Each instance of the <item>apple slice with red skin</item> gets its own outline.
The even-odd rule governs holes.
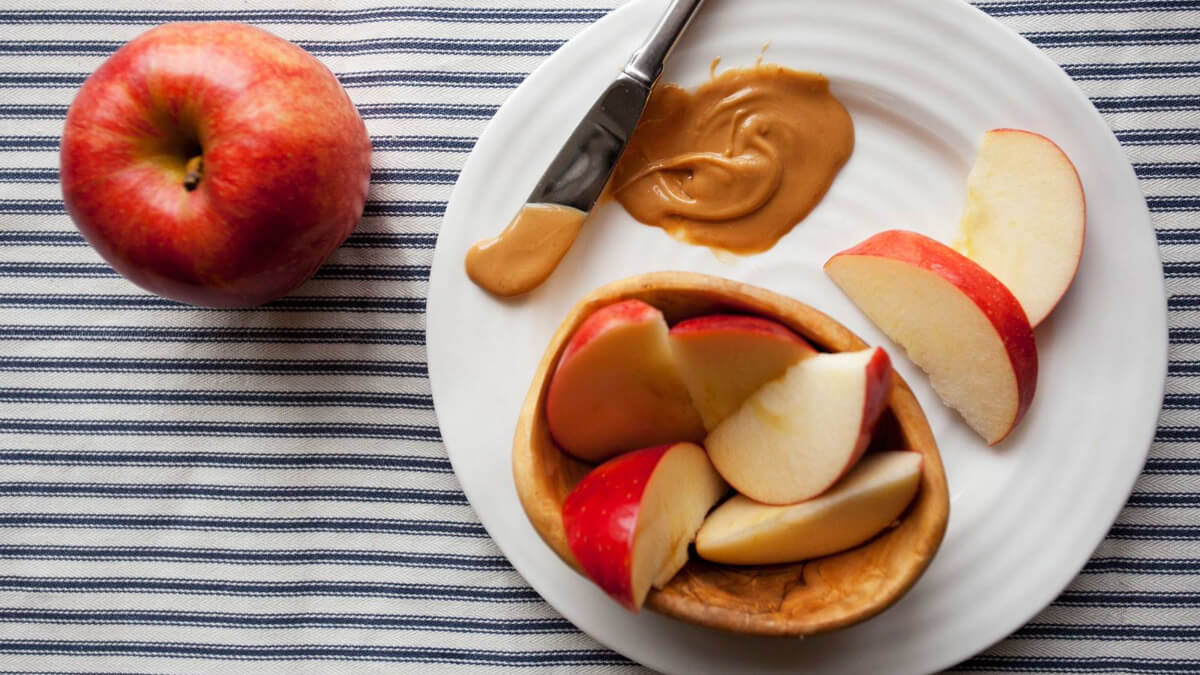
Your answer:
[[[860,545],[894,522],[917,493],[921,477],[922,457],[918,452],[885,451],[866,454],[848,474],[826,492],[810,500],[791,505],[765,505],[738,494],[709,514],[696,537],[696,550],[701,557],[714,562],[739,565],[759,565],[789,563],[834,554]]]
[[[692,443],[677,443],[626,453],[598,466],[582,479],[568,495],[562,507],[562,517],[569,548],[586,575],[612,597],[628,609],[639,611],[651,587],[661,588],[683,567],[688,557],[688,548],[708,511],[727,492],[727,487],[713,467],[703,449]]]
[[[672,348],[679,363],[682,377],[707,430],[713,429],[755,391],[765,383],[782,375],[787,368],[801,359],[817,354],[814,348],[792,331],[777,322],[753,316],[716,314],[685,320],[672,327],[669,334]]]
[[[640,300],[625,300],[598,309],[581,324],[565,347],[550,383],[546,404],[547,425],[555,441],[566,452],[591,464],[623,452],[676,441],[697,441],[703,438],[705,429],[684,384],[668,340],[668,328],[661,311]]]
[[[1000,281],[981,266],[939,242],[914,232],[891,230],[876,235],[830,258],[824,268],[831,278],[880,329],[907,351],[909,358],[929,375],[933,388],[946,404],[960,412],[967,423],[991,445],[1006,437],[1029,409],[1036,388],[1038,360],[1033,330],[1018,300]]]
[[[962,221],[964,252],[1007,286],[1022,305],[1031,325],[1036,326],[1052,311],[1073,281],[1082,255],[1086,225],[1086,207],[1083,187],[1074,165],[1057,144],[1040,134],[1016,129],[997,129],[987,132],[968,179],[967,205]]]
[[[862,351],[818,354],[792,365],[781,377],[762,386],[709,434],[705,442],[712,462],[722,477],[741,493],[757,501],[770,504],[792,504],[820,495],[853,467],[867,447],[873,428],[889,399],[894,380],[889,356],[879,347]]]

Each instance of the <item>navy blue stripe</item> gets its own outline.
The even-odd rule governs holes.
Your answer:
[[[373,104],[361,104],[357,106],[361,116],[365,119],[468,119],[489,120],[496,112],[499,106],[479,104],[430,104],[408,103],[377,103]]]
[[[1200,408],[1200,395],[1192,394],[1168,394],[1164,396],[1164,402],[1163,407],[1167,409],[1185,409]]]
[[[444,212],[447,203],[440,201],[399,201],[367,200],[364,209],[364,216],[441,216]],[[44,199],[9,199],[0,201],[0,214],[22,214],[63,215],[67,213],[62,200]]]
[[[468,503],[462,491],[423,489],[408,489],[361,486],[267,486],[189,483],[183,484],[79,483],[61,482],[0,481],[0,497],[92,497],[122,499],[192,499],[234,501],[272,501],[295,502],[323,501],[458,505],[464,505]]]
[[[1057,606],[1070,607],[1128,608],[1200,608],[1200,592],[1121,591],[1065,591],[1052,604]]]
[[[90,73],[82,72],[0,72],[0,88],[20,88],[27,87],[43,89],[50,88],[76,88],[83,84]]]
[[[0,591],[67,593],[128,593],[135,592],[161,594],[238,596],[245,597],[294,597],[317,596],[366,597],[484,602],[542,602],[541,597],[534,590],[523,586],[475,586],[345,581],[286,581],[274,582],[175,578],[77,577],[43,577],[0,575]]]
[[[444,474],[453,472],[448,459],[441,457],[428,457],[408,455],[382,455],[343,453],[311,453],[297,454],[206,452],[192,451],[186,452],[162,450],[149,452],[0,449],[0,464],[43,466],[110,466],[133,467],[202,467],[281,470],[329,470],[413,471]]]
[[[1192,541],[1200,540],[1200,525],[1195,526],[1185,525],[1127,524],[1118,523],[1111,528],[1108,534],[1108,538],[1122,540]]]
[[[1200,110],[1200,96],[1194,95],[1145,95],[1143,96],[1113,97],[1095,97],[1091,99],[1099,111],[1112,113],[1129,112],[1191,111]]]
[[[1133,574],[1172,575],[1200,575],[1200,568],[1193,559],[1149,559],[1114,557],[1105,557],[1101,558],[1093,558],[1084,566],[1083,574],[1105,574],[1110,573]]]
[[[116,420],[0,418],[0,434],[92,435],[137,436],[193,436],[271,438],[370,438],[441,442],[440,432],[437,426],[357,423],[278,423],[220,422],[145,420]]]
[[[1200,178],[1200,162],[1178,162],[1174,163],[1141,163],[1133,165],[1138,177],[1142,179],[1159,179],[1180,178],[1189,179]]]
[[[1179,310],[1192,310],[1200,308],[1200,295],[1179,294],[1168,297],[1168,309]]]
[[[1146,202],[1150,211],[1155,212],[1169,212],[1192,211],[1200,210],[1200,197],[1189,195],[1187,196],[1151,196],[1146,198]]]
[[[59,146],[59,138],[56,136],[44,136],[23,135],[19,136],[0,136],[0,151],[16,151],[39,150],[57,151]]]
[[[1158,475],[1200,475],[1200,458],[1156,458],[1152,457],[1147,460],[1142,473]]]
[[[510,571],[512,567],[504,556],[491,556],[375,550],[343,549],[243,549],[143,546],[5,545],[0,545],[0,560],[68,560],[91,561],[156,562],[250,565],[332,565],[408,567],[446,569]]]
[[[436,38],[430,37],[388,37],[346,41],[295,40],[295,44],[318,56],[384,54],[515,55],[543,56],[551,54],[565,43],[559,40],[513,39],[509,40]],[[110,56],[125,42],[100,40],[48,41],[0,40],[0,55],[29,56]]]
[[[9,403],[106,404],[145,405],[206,405],[305,407],[358,407],[433,410],[431,395],[362,391],[266,391],[244,390],[169,390],[147,389],[75,389],[0,387],[0,402]]]
[[[273,660],[277,661],[314,660],[410,662],[464,665],[512,666],[531,666],[636,665],[607,649],[515,651],[483,650],[459,648],[324,644],[267,645],[117,641],[84,641],[0,639],[0,653],[59,655],[174,657],[225,660]]]
[[[1194,262],[1163,262],[1162,265],[1165,278],[1179,278],[1190,277],[1200,275],[1200,263]]]
[[[565,619],[488,619],[472,617],[423,615],[351,613],[262,613],[161,610],[89,610],[22,608],[0,608],[0,623],[27,623],[81,625],[166,625],[258,629],[347,628],[437,631],[462,633],[543,634],[578,633],[577,629]]]
[[[320,267],[313,277],[317,279],[335,280],[427,281],[429,277],[430,267],[426,265],[361,265],[328,263]],[[0,277],[27,278],[113,278],[119,276],[109,265],[101,263],[24,262],[0,262]],[[0,201],[0,213],[4,205]]]
[[[1145,145],[1188,145],[1200,143],[1200,128],[1169,128],[1167,129],[1142,129],[1120,130],[1113,132],[1121,144],[1138,146]]]
[[[264,10],[42,10],[0,11],[0,23],[15,25],[42,24],[99,24],[150,25],[179,21],[230,21],[281,24],[305,24],[338,25],[403,21],[503,24],[524,23],[591,23],[605,16],[609,10],[601,8],[497,8],[417,7],[381,7],[351,10],[274,9]]]
[[[437,235],[432,233],[354,232],[342,245],[347,248],[384,248],[431,249],[435,247]],[[23,246],[88,246],[87,242],[74,230],[65,231],[25,230],[0,230],[0,245]],[[456,173],[454,177],[450,182],[457,179]]]
[[[427,368],[423,362],[402,361],[313,360],[286,359],[200,359],[166,358],[80,357],[42,357],[0,356],[0,372],[108,372],[131,373],[209,373],[232,374],[315,375],[362,375],[427,377]]]
[[[126,530],[167,530],[227,532],[308,533],[322,532],[339,533],[364,533],[453,537],[486,538],[488,533],[477,523],[452,521],[330,517],[284,518],[130,514],[68,513],[0,513],[0,528],[100,528]]]
[[[1200,229],[1161,229],[1156,231],[1156,236],[1160,245],[1183,244],[1189,244],[1200,243]]]
[[[34,340],[69,341],[188,343],[266,343],[299,344],[303,343],[336,344],[350,343],[357,344],[424,345],[424,331],[418,330],[371,328],[358,329],[324,328],[267,328],[211,326],[118,326],[96,325],[50,325],[0,324],[0,340]]]
[[[371,137],[373,149],[377,151],[419,151],[442,152],[470,152],[478,138],[463,136],[419,136],[385,135]],[[0,136],[0,151],[59,151],[59,137],[53,136],[19,135],[21,136]]]
[[[378,70],[343,73],[337,76],[344,87],[410,86],[462,88],[514,88],[523,82],[528,73],[516,72],[450,71]],[[0,87],[6,81],[0,75]]]
[[[996,1],[974,2],[975,6],[994,16],[1017,16],[1092,13],[1145,12],[1166,11],[1188,11],[1200,9],[1200,3],[1195,0],[1009,0],[1007,1]]]
[[[0,308],[63,309],[129,310],[134,309],[200,312],[251,312],[260,313],[265,310],[308,312],[376,312],[422,314],[425,308],[425,299],[421,297],[355,296],[287,296],[260,307],[240,310],[211,308],[188,305],[152,295],[80,294],[54,294],[0,293]]]
[[[350,72],[335,74],[343,86],[349,88],[361,87],[406,86],[456,88],[515,88],[527,77],[527,73],[518,72],[449,71],[384,70]],[[0,88],[36,88],[41,89],[64,88],[75,89],[82,85],[90,73],[84,72],[67,73],[61,72],[0,72]]]
[[[371,177],[371,182],[377,184],[453,184],[458,180],[458,171],[447,169],[411,169],[377,168],[372,170]]]
[[[1186,625],[1100,624],[1030,623],[1011,635],[1013,639],[1100,640],[1152,641],[1159,642],[1200,641],[1200,627]]]
[[[1200,659],[1165,659],[1110,656],[1100,657],[1057,657],[991,656],[986,655],[975,657],[964,663],[957,665],[955,669],[967,671],[996,671],[1048,673],[1178,673],[1194,674],[1200,672]]]
[[[1187,28],[1183,29],[1169,28],[1164,29],[1155,29],[1056,31],[1022,33],[1034,45],[1045,48],[1092,46],[1139,46],[1162,45],[1180,45],[1200,43],[1200,28]]]
[[[1083,81],[1095,80],[1154,79],[1192,77],[1200,77],[1200,62],[1193,61],[1189,62],[1154,62],[1081,64],[1063,64],[1063,68],[1073,79]]]
[[[0,183],[9,183],[13,182],[28,183],[57,183],[59,179],[59,174],[57,168],[6,168],[0,167]]]
[[[1176,508],[1191,508],[1200,507],[1200,492],[1133,492],[1126,506],[1135,507]]]
[[[1168,361],[1168,375],[1191,375],[1200,374],[1200,362],[1192,361]]]

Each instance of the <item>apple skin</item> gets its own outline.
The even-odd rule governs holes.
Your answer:
[[[611,597],[631,611],[638,612],[651,586],[663,587],[687,561],[689,546],[709,510],[728,490],[702,448],[694,443],[683,442],[642,449],[620,455],[595,468],[574,487],[563,503],[562,518],[569,548],[585,574]]]
[[[597,463],[623,452],[675,441],[700,441],[704,436],[704,426],[680,375],[678,364],[670,347],[667,324],[661,311],[643,301],[631,299],[600,307],[578,327],[566,345],[549,383],[545,406],[548,429],[559,448],[584,462]]]
[[[1017,387],[1017,408],[1010,427],[997,438],[987,440],[992,446],[1005,438],[1023,417],[1032,403],[1036,387],[1038,367],[1036,343],[1032,328],[1020,303],[1007,287],[981,266],[949,247],[928,237],[911,231],[889,230],[875,235],[831,257],[825,264],[827,272],[839,258],[853,256],[873,256],[898,261],[934,273],[955,287],[977,307],[990,322],[1006,351],[1013,370]]]
[[[563,505],[563,519],[570,549],[589,578],[609,595],[628,609],[636,611],[632,585],[634,538],[643,494],[658,463],[672,446],[668,444],[623,454],[601,465],[588,474],[568,496]]]
[[[352,231],[362,214],[370,176],[370,141],[362,119],[332,73],[304,49],[266,32],[241,23],[172,23],[152,29],[120,48],[85,81],[69,109],[61,145],[60,168],[65,207],[86,240],[123,276],[151,292],[186,303],[218,307],[250,307],[277,298],[307,280]]]

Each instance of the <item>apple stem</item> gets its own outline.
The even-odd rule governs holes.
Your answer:
[[[203,157],[198,155],[189,159],[185,167],[185,175],[183,181],[183,185],[186,190],[191,191],[195,190],[201,180],[203,172]]]

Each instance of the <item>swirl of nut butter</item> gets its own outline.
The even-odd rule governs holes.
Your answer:
[[[609,184],[610,193],[637,221],[660,228],[681,241],[740,254],[757,253],[771,248],[819,203],[854,148],[854,127],[848,111],[830,92],[828,80],[819,74],[796,71],[778,65],[757,63],[754,67],[726,70],[692,92],[670,83],[657,86]],[[479,242],[469,250],[466,260],[467,273],[476,284],[497,295],[510,296],[531,291],[549,277],[575,239],[588,214],[565,206],[528,203],[499,237]]]

